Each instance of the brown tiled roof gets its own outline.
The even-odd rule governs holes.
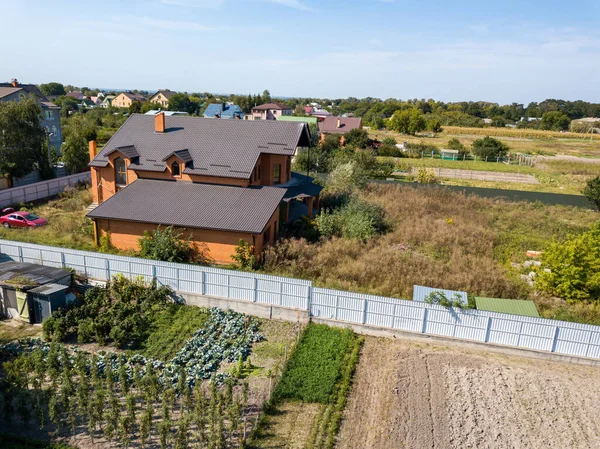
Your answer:
[[[147,99],[142,95],[137,93],[129,92],[120,92],[123,94],[133,101],[144,101]]]
[[[362,128],[362,119],[355,117],[343,117],[331,116],[329,117],[325,117],[324,120],[318,123],[319,131],[322,133],[344,134],[353,129],[358,129]],[[338,120],[340,125],[338,128]]]
[[[19,87],[16,88],[12,87],[0,87],[0,98],[4,98],[5,97],[21,90],[23,90]]]
[[[272,109],[277,110],[289,110],[293,109],[283,103],[279,103],[273,102],[272,103],[268,103],[253,107],[252,110],[258,110],[256,111],[264,110],[268,110]]]
[[[153,98],[160,93],[161,94],[166,98],[169,99],[175,94],[176,94],[176,92],[168,90],[158,90],[154,95],[153,94],[151,98]]]
[[[42,101],[48,101],[47,97],[40,91],[36,85],[30,84],[19,84],[16,88],[10,83],[0,83],[0,88],[23,89],[23,90],[36,96]]]
[[[298,146],[310,146],[308,129],[305,123],[297,122],[223,120],[181,116],[165,116],[165,133],[155,133],[155,116],[133,114],[107,143],[90,164],[93,167],[104,167],[108,165],[108,154],[116,148],[134,145],[140,158],[130,164],[129,169],[161,172],[165,170],[166,166],[163,160],[178,151],[187,150],[193,163],[187,164],[184,173],[191,174],[248,179],[261,153],[276,154],[293,156]]]
[[[210,229],[257,234],[262,233],[266,225],[286,193],[285,189],[264,186],[244,188],[240,187],[162,180],[138,179],[114,195],[89,213],[87,217],[149,223],[155,225],[172,225],[177,227]]]

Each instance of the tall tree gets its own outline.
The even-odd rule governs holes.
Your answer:
[[[0,103],[0,175],[7,175],[11,177],[21,177],[36,169],[44,170],[50,165],[47,150],[47,136],[41,124],[41,108],[35,98],[29,98],[19,102],[8,102]]]
[[[66,94],[65,88],[62,83],[54,82],[44,83],[39,86],[40,90],[44,95],[51,96],[60,96]]]

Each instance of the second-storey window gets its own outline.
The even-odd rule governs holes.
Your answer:
[[[172,170],[172,173],[174,177],[178,177],[181,176],[181,169],[180,164],[176,161],[174,161],[171,166]]]
[[[281,166],[280,164],[276,164],[275,166],[274,164],[274,184],[280,184],[281,182]]]
[[[127,186],[127,178],[126,165],[123,159],[119,157],[114,160],[116,185],[118,188]]]

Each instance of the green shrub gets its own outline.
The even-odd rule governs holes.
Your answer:
[[[348,132],[344,135],[345,145],[352,146],[363,149],[368,147],[370,141],[368,131],[364,129],[360,128],[355,128]]]
[[[343,330],[318,324],[309,324],[302,336],[298,345],[288,363],[274,394],[275,401],[286,399],[299,400],[305,402],[327,403],[339,378],[345,354],[355,338],[353,332],[348,329]]]
[[[437,179],[436,179],[434,170],[428,168],[422,167],[421,166],[418,170],[417,175],[417,182],[421,184],[433,184],[437,183]]]
[[[600,210],[600,175],[588,181],[583,193],[596,207],[596,208]]]
[[[509,147],[501,141],[488,136],[482,139],[478,139],[473,142],[472,147],[472,153],[481,158],[490,161],[496,160],[499,157],[505,157],[509,150]]]
[[[388,145],[384,144],[377,149],[377,152],[379,156],[395,157],[405,157],[405,155],[403,151],[395,146],[396,145]]]
[[[354,197],[341,207],[332,211],[328,210],[323,210],[315,219],[319,232],[322,236],[329,237],[335,236],[365,241],[384,231],[385,227],[382,208],[372,203]]]
[[[451,138],[446,145],[448,149],[457,150],[458,150],[459,154],[459,155],[468,154],[470,153],[470,150],[463,144],[462,144],[458,138]]]
[[[230,257],[234,260],[239,269],[246,270],[252,270],[257,268],[257,260],[256,256],[254,252],[254,247],[244,240],[240,239],[238,244],[235,248],[235,254]]]
[[[541,270],[538,276],[537,284],[540,289],[571,302],[592,300],[596,301],[600,300],[600,223],[596,223],[589,231],[576,236],[572,235],[563,242],[553,241],[542,255],[542,266],[550,271]]]
[[[183,232],[177,230],[171,226],[164,228],[159,227],[152,232],[144,231],[144,235],[139,239],[140,251],[140,256],[144,258],[170,262],[188,263],[193,261],[193,250],[191,242],[191,236],[186,239],[183,238]]]
[[[382,144],[384,145],[391,146],[395,146],[397,143],[396,139],[392,137],[386,137],[382,140]]]

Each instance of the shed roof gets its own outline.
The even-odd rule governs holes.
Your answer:
[[[175,152],[187,149],[194,166],[186,166],[184,173],[189,174],[248,179],[261,153],[276,154],[293,156],[298,146],[310,146],[310,139],[307,125],[303,123],[268,121],[215,120],[195,117],[177,116],[165,117],[165,133],[156,133],[153,115],[132,114],[89,165],[93,167],[104,167],[108,165],[108,155],[115,149],[134,146],[140,158],[129,165],[129,169],[162,172],[166,169],[164,159]]]
[[[535,317],[540,317],[535,304],[533,301],[495,298],[476,297],[476,305],[477,309],[487,311],[512,314],[517,315]]]
[[[96,218],[148,223],[159,225],[172,225],[177,227],[210,229],[257,234],[261,233],[281,201],[286,191],[279,188],[265,186],[244,188],[239,187],[164,180],[138,179],[101,204],[87,215],[91,218]]]
[[[70,275],[71,274],[62,269],[34,264],[28,263],[24,263],[13,261],[7,261],[0,264],[0,283],[11,285],[10,280],[20,276],[27,278],[37,285],[27,286],[32,287],[53,283],[61,280]]]

